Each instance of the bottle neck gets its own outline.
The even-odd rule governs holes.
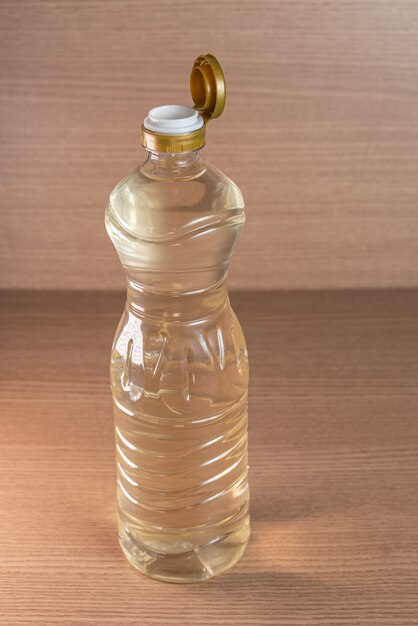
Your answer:
[[[167,179],[187,179],[194,178],[201,175],[206,170],[206,165],[201,155],[201,149],[188,152],[175,153],[163,152],[147,149],[147,159],[140,167],[141,173],[150,178]]]
[[[193,291],[161,291],[153,289],[137,282],[132,275],[127,274],[127,305],[134,314],[140,317],[145,317],[168,321],[194,322],[205,319],[221,310],[229,303],[226,277],[204,289]]]

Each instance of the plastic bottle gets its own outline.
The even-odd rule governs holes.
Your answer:
[[[248,357],[243,333],[229,302],[226,282],[229,260],[244,222],[244,203],[239,187],[201,156],[207,122],[221,114],[225,103],[225,84],[221,67],[213,55],[202,55],[195,60],[189,86],[196,106],[168,105],[152,109],[142,125],[142,142],[148,153],[147,160],[114,188],[106,214],[106,226],[127,275],[127,303],[115,336],[111,359],[111,385],[114,407],[117,466],[117,496],[120,544],[131,565],[153,578],[174,582],[190,582],[208,579],[233,566],[243,553],[249,537],[247,462],[247,409]]]

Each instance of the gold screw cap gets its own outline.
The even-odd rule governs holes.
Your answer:
[[[194,103],[194,107],[202,116],[206,124],[209,120],[219,117],[222,113],[225,107],[226,89],[224,74],[221,66],[218,60],[211,54],[197,56],[193,66],[190,77],[190,90]]]
[[[180,105],[167,105],[156,107],[150,111],[141,128],[141,144],[148,149],[157,151],[175,153],[197,150],[205,145],[205,129],[208,121],[221,115],[225,106],[226,91],[224,74],[219,61],[211,54],[200,55],[195,61],[190,76],[190,89],[195,109],[203,118],[204,124],[193,131],[190,131],[193,108]],[[183,109],[189,109],[185,113],[181,115]]]

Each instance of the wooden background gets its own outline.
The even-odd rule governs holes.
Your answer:
[[[170,102],[189,102],[188,75],[196,54],[210,52],[220,57],[227,76],[229,96],[225,115],[209,127],[206,155],[244,189],[249,218],[231,270],[232,288],[335,288],[418,286],[418,1],[261,0],[257,2],[214,0],[202,4],[192,0],[155,0],[151,2],[127,0],[2,0],[0,4],[1,208],[0,288],[105,289],[123,287],[122,273],[103,226],[103,213],[111,187],[144,159],[137,130],[149,107]]]

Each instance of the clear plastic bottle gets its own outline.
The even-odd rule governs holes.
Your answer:
[[[191,86],[196,108],[171,105],[151,110],[142,130],[142,141],[148,151],[148,159],[114,188],[106,214],[106,226],[127,275],[127,303],[114,340],[111,361],[111,385],[114,402],[117,466],[117,494],[120,544],[131,565],[153,578],[174,582],[202,581],[225,571],[240,559],[249,538],[247,463],[247,407],[248,361],[244,336],[229,302],[226,283],[228,264],[244,221],[244,204],[239,187],[201,156],[206,121],[222,112],[225,95],[222,70],[214,57],[207,55],[198,58],[192,71]],[[201,91],[211,80],[209,101]]]

